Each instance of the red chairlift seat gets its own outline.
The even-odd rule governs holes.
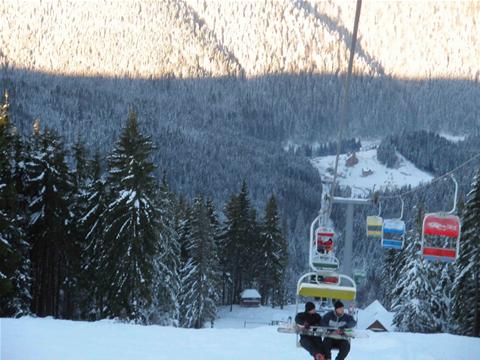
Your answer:
[[[333,240],[335,233],[330,229],[320,227],[316,231],[316,238],[317,252],[322,254],[329,253],[333,251]]]
[[[328,284],[339,284],[340,280],[340,278],[339,274],[334,271],[326,270],[321,270],[316,273],[316,274],[311,276],[311,283]]]
[[[326,276],[328,277],[323,277],[323,283],[330,284],[338,284],[339,282],[339,277],[331,276]]]
[[[422,254],[426,260],[445,262],[454,262],[458,256],[459,250],[459,243],[461,231],[461,227],[460,220],[458,216],[446,213],[432,213],[425,215],[423,223],[422,240]]]

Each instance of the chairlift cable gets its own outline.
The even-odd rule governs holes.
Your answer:
[[[333,197],[336,189],[338,167],[341,143],[342,136],[346,121],[346,117],[348,106],[349,91],[353,65],[359,22],[362,2],[362,0],[357,0],[354,24],[350,49],[350,54],[347,73],[345,80],[344,91],[342,101],[338,133],[335,165],[333,182],[330,191],[330,195],[328,203],[327,214],[326,218],[328,219],[331,214]]]
[[[418,186],[412,189],[396,195],[386,196],[381,196],[381,199],[394,199],[400,197],[400,198],[423,189],[430,186],[435,183],[446,178],[446,177],[451,176],[458,170],[462,168],[471,162],[479,158],[480,157],[480,153],[479,153],[466,161],[455,168],[440,176],[433,179],[429,182]]]

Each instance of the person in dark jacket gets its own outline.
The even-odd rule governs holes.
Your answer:
[[[313,302],[307,302],[305,305],[305,312],[301,312],[296,315],[295,320],[296,323],[300,329],[307,329],[313,326],[320,326],[322,320],[320,315],[316,313],[315,306]],[[315,360],[324,360],[322,341],[321,337],[305,335],[300,335],[300,343],[304,349],[305,349],[313,356]]]
[[[356,323],[355,319],[350,315],[344,313],[344,304],[338,300],[334,304],[334,310],[325,314],[321,322],[321,326],[337,329],[332,331],[332,332],[341,334],[343,330],[355,327]],[[329,337],[328,332],[324,339],[323,344],[324,353],[327,360],[331,360],[331,349],[336,348],[340,350],[335,360],[345,360],[350,350],[350,344],[349,340],[343,339],[336,339]]]

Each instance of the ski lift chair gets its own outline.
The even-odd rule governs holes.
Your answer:
[[[426,260],[450,263],[454,262],[458,258],[460,246],[461,224],[459,217],[452,214],[456,211],[456,206],[458,190],[458,184],[452,173],[450,176],[455,185],[454,202],[452,210],[448,213],[444,212],[430,213],[425,216],[423,221],[421,250],[423,256]]]
[[[320,227],[316,229],[315,234],[317,250],[318,253],[324,254],[328,254],[332,252],[334,244],[333,240],[335,235],[335,233],[332,229],[324,227]]]
[[[378,214],[379,215],[373,216],[367,216],[367,237],[376,238],[377,238],[381,239],[383,235],[383,218],[381,217],[381,213],[382,209],[381,202],[378,202],[379,209]]]
[[[356,297],[356,285],[353,279],[343,274],[339,274],[337,283],[329,282],[325,282],[323,276],[316,272],[309,272],[300,278],[297,284],[297,297],[303,297],[326,298],[337,299],[349,301],[353,301]]]
[[[403,248],[405,231],[405,222],[401,220],[397,219],[385,219],[383,223],[383,229],[382,244],[383,248],[387,249],[391,249],[400,250]]]
[[[382,238],[383,218],[379,216],[367,216],[367,237],[374,238]]]
[[[431,213],[424,216],[422,238],[422,255],[426,260],[452,263],[457,259],[459,252],[461,228],[460,219],[455,215],[444,213]]]
[[[316,224],[320,224],[320,218],[318,217],[311,223],[310,235],[309,264],[313,271],[332,270],[337,270],[339,267],[339,261],[334,255],[333,249],[335,232],[330,228],[323,226],[319,226],[315,229]]]

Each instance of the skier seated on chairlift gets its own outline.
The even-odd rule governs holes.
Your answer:
[[[332,238],[329,238],[329,239],[325,241],[321,240],[322,239],[317,240],[317,251],[322,254],[329,253],[333,250],[333,242]]]
[[[356,326],[356,321],[352,316],[344,312],[344,304],[338,300],[334,304],[334,309],[323,316],[321,326],[338,329],[339,330],[332,330],[333,334],[341,335],[344,334],[344,330],[352,328]],[[323,341],[323,347],[326,360],[331,360],[331,349],[335,348],[339,350],[336,360],[345,360],[350,350],[350,342],[346,339],[335,339],[331,337],[330,338],[327,332]]]
[[[295,318],[296,323],[300,329],[308,329],[312,326],[320,326],[322,319],[320,315],[316,312],[314,303],[308,301],[305,305],[305,311],[297,314]],[[306,350],[313,356],[314,360],[324,360],[325,358],[323,352],[322,340],[321,337],[305,335],[300,335],[300,343],[302,347]]]

